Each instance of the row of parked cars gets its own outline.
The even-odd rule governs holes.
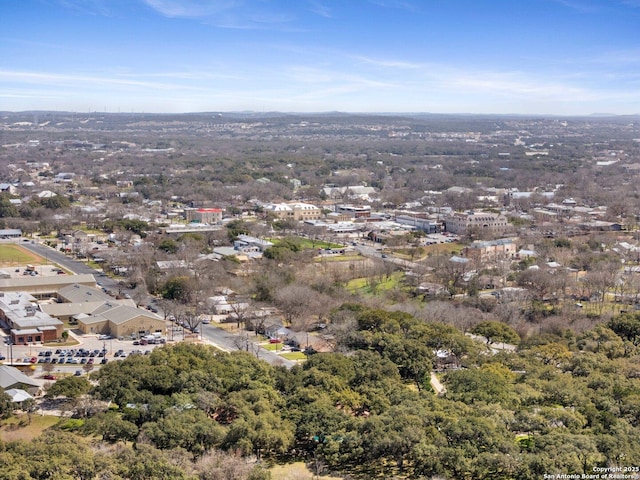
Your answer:
[[[151,354],[151,350],[147,350],[143,352],[144,351],[137,349],[139,350],[133,350],[128,353],[123,350],[119,350],[114,353],[114,357],[126,358],[127,356],[138,355],[149,355]]]
[[[102,364],[108,363],[106,357],[107,353],[106,349],[99,350],[97,349],[91,350],[83,348],[77,349],[67,349],[45,350],[38,352],[37,356],[29,357],[22,359],[18,359],[18,362],[22,361],[26,363],[40,363],[63,364],[93,364],[96,360],[96,358],[100,358]]]
[[[83,358],[67,357],[62,356],[60,357],[34,357],[22,359],[17,359],[17,363],[42,363],[61,364],[88,364],[90,365],[95,363],[96,357],[81,357]],[[101,364],[106,364],[109,360],[103,356],[100,361]]]

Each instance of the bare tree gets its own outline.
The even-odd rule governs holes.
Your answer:
[[[613,263],[609,263],[596,270],[588,272],[583,281],[591,293],[591,298],[595,300],[599,315],[603,311],[608,291],[614,287],[619,266]]]

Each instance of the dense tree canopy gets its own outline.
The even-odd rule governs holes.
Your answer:
[[[83,439],[68,447],[69,434],[51,432],[61,449],[55,462],[45,466],[32,454],[22,477],[8,467],[7,478],[45,478],[44,468],[55,468],[59,478],[92,478],[104,471],[116,472],[124,478],[191,478],[170,452],[182,452],[195,469],[216,454],[221,466],[233,464],[233,457],[280,459],[282,455],[317,461],[329,469],[367,477],[383,471],[388,478],[407,476],[411,478],[537,479],[549,470],[580,474],[592,472],[595,466],[625,465],[625,459],[640,458],[640,378],[640,361],[631,343],[603,325],[564,340],[557,337],[521,345],[519,351],[493,352],[448,325],[418,320],[407,314],[346,304],[333,314],[351,312],[357,317],[357,330],[343,339],[351,347],[351,354],[323,353],[310,356],[306,362],[290,369],[272,367],[245,352],[223,353],[209,346],[181,343],[107,364],[94,374],[93,396],[112,403],[112,409],[86,419],[76,434],[96,436],[113,449],[94,452]],[[440,376],[447,390],[438,396],[429,383],[440,353],[445,351],[459,360]],[[1,465],[9,465],[41,447],[40,440],[23,446],[0,444]],[[87,384],[65,378],[50,394],[76,396],[86,391]],[[263,470],[243,470],[243,479],[264,477]],[[621,331],[617,324],[629,320],[622,316],[608,325]],[[503,331],[491,322],[487,322],[485,329]]]

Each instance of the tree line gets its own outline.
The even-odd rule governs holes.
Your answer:
[[[294,458],[306,461],[315,473],[329,471],[362,479],[382,474],[387,478],[536,479],[551,471],[572,474],[592,473],[594,467],[628,465],[629,459],[640,458],[640,358],[638,354],[640,314],[625,313],[582,333],[543,334],[520,341],[516,350],[496,350],[491,343],[475,341],[454,327],[433,321],[424,321],[402,312],[393,312],[346,303],[331,313],[333,323],[350,325],[336,349],[346,353],[317,353],[291,369],[272,366],[245,352],[224,353],[207,346],[181,343],[108,364],[91,375],[96,386],[69,377],[57,381],[47,395],[72,397],[77,423],[67,420],[35,442],[0,443],[0,464],[12,468],[23,464],[23,476],[5,474],[4,478],[98,478],[99,472],[111,472],[102,478],[212,478],[195,466],[214,455],[244,469],[241,478],[264,478],[268,473],[259,466]],[[37,452],[56,437],[55,463],[60,477],[44,471]],[[477,331],[497,339],[519,341],[512,331],[484,322]],[[429,379],[436,370],[447,391],[436,394]],[[164,472],[141,472],[148,463]],[[442,363],[443,354],[455,360]]]

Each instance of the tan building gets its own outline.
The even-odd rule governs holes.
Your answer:
[[[130,306],[106,303],[89,314],[80,314],[75,317],[78,324],[78,328],[84,333],[89,334],[108,334],[115,337],[127,337],[145,335],[160,332],[164,335],[166,328],[166,323],[164,319],[150,312]]]
[[[516,242],[512,239],[498,239],[500,240],[475,242],[464,248],[463,253],[465,257],[479,259],[483,261],[489,261],[501,258],[513,258],[516,254]]]
[[[80,274],[82,275],[30,276],[21,276],[16,278],[4,279],[0,279],[0,292],[23,292],[31,295],[38,299],[56,297],[59,290],[64,287],[75,284],[93,287],[97,286],[94,276],[90,274]]]
[[[291,219],[297,221],[316,220],[322,217],[322,211],[314,205],[303,203],[294,203],[290,204],[282,203],[280,204],[269,204],[263,205],[264,210],[270,213],[279,219]]]
[[[185,210],[185,217],[188,222],[195,222],[209,224],[216,224],[222,222],[223,214],[223,210],[219,208],[190,208]]]
[[[146,310],[138,308],[133,300],[128,299],[116,300],[97,289],[79,285],[71,285],[60,290],[57,294],[58,303],[44,304],[41,307],[44,312],[75,325],[85,334],[107,334],[117,337],[151,333],[165,331],[165,320]]]
[[[447,231],[455,234],[464,235],[468,230],[473,229],[479,232],[489,232],[493,234],[498,234],[506,232],[511,227],[506,216],[492,212],[477,212],[471,211],[469,212],[456,212],[444,218],[444,223]]]

